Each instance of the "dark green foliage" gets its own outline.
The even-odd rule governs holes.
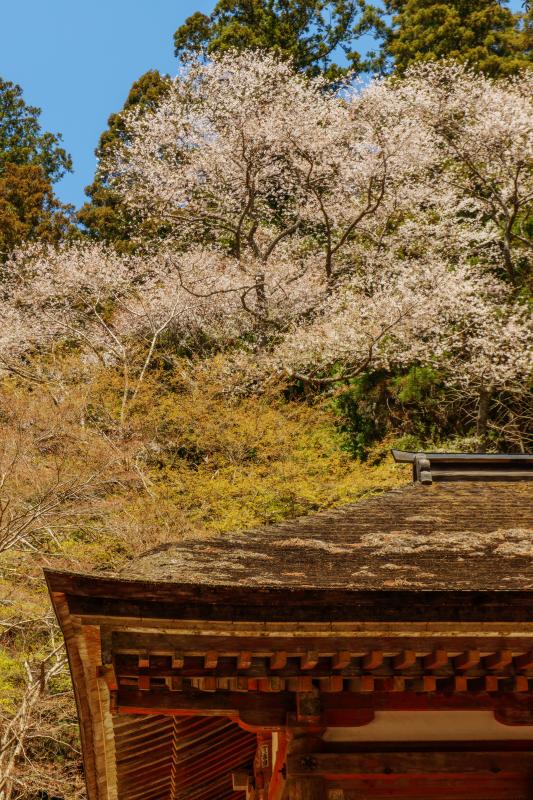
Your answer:
[[[392,25],[378,31],[383,40],[382,52],[376,62],[382,70],[394,66],[396,72],[401,73],[412,64],[421,61],[449,58],[464,62],[494,77],[513,74],[531,63],[531,51],[532,15],[530,10],[525,14],[515,14],[507,7],[507,3],[494,0],[452,0],[447,2],[431,0],[388,0],[385,4],[387,13],[392,16]]]
[[[413,403],[419,403],[431,396],[435,386],[439,380],[438,372],[428,367],[413,366],[407,373],[401,374],[394,378],[392,382],[397,399],[404,404]]]
[[[61,135],[42,131],[39,121],[40,109],[26,104],[22,95],[22,90],[18,85],[0,78],[0,260],[4,259],[11,250],[22,242],[28,240],[54,242],[73,232],[70,222],[71,208],[60,203],[53,193],[53,183],[73,168],[71,158],[60,144]]]
[[[387,428],[386,420],[383,416],[382,411],[386,406],[387,392],[387,374],[382,372],[362,374],[352,381],[349,389],[338,396],[334,402],[334,407],[339,417],[339,429],[342,435],[343,443],[343,448],[353,456],[363,460],[367,457],[368,449],[373,443],[383,438]]]
[[[445,443],[449,447],[466,450],[479,450],[481,444],[478,428],[478,403],[475,397],[467,398],[447,388],[438,372],[431,367],[414,366],[391,373],[384,371],[363,374],[352,381],[346,391],[340,390],[332,404],[337,415],[343,450],[364,461],[376,446],[380,456],[386,453],[382,443],[391,443],[403,449],[421,449],[438,447]],[[484,449],[505,452],[523,452],[531,447],[533,439],[530,398],[526,398],[522,404],[516,398],[503,392],[489,403],[487,429],[485,433]]]
[[[92,238],[109,242],[119,249],[125,251],[132,248],[131,236],[132,224],[131,214],[125,207],[118,193],[109,187],[109,177],[101,167],[92,184],[86,188],[86,193],[90,199],[78,212],[78,219]],[[125,134],[125,113],[133,109],[139,109],[143,112],[153,110],[164,95],[170,84],[169,76],[162,76],[156,69],[143,74],[132,86],[121,111],[110,116],[108,122],[108,128],[101,136],[96,152],[99,161],[123,142]],[[151,231],[145,231],[148,236]]]
[[[39,122],[40,109],[26,104],[23,98],[21,87],[0,77],[0,172],[9,163],[24,165],[28,164],[41,167],[46,178],[52,183],[56,182],[68,171],[72,169],[71,158],[60,145],[61,135],[42,131]]]
[[[379,16],[371,6],[367,8],[364,0],[259,0],[219,0],[209,17],[199,12],[189,17],[177,30],[174,37],[176,55],[182,59],[192,55],[204,57],[231,49],[270,49],[293,60],[296,68],[312,75],[324,73],[329,80],[335,81],[349,70],[361,71],[365,65],[359,53],[354,49],[360,36],[379,23]],[[348,67],[338,66],[339,54],[348,62]]]
[[[430,368],[415,365],[408,369],[391,372],[385,370],[363,373],[346,383],[325,387],[326,396],[333,391],[331,406],[337,418],[337,428],[340,434],[341,448],[355,458],[365,461],[377,445],[381,457],[386,452],[379,443],[400,439],[410,443],[405,449],[428,447],[430,443],[473,434],[475,427],[475,403],[471,402],[472,408],[466,409],[464,403],[451,396],[438,372]],[[287,387],[284,396],[289,401],[316,402],[319,390],[301,382],[296,382]]]
[[[353,2],[338,0],[219,0],[209,16],[197,11],[174,34],[175,54],[182,59],[192,55],[204,57],[231,49],[272,49],[292,59],[296,68],[313,75],[323,73],[333,82],[349,71],[377,70],[402,72],[415,61],[451,58],[468,63],[493,76],[510,75],[531,63],[532,10],[516,15],[508,8],[506,0],[450,0],[387,0],[379,6],[360,0]],[[369,53],[366,61],[356,49],[358,38],[371,30],[381,43],[380,53]],[[338,64],[340,54],[347,67]]]
[[[69,208],[61,204],[54,195],[51,183],[46,177],[41,166],[36,164],[28,164],[6,163],[0,173],[0,260],[6,257],[9,252],[24,241],[28,240],[55,243],[73,233],[73,228],[70,222]]]

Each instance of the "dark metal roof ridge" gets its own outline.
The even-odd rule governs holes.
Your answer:
[[[418,456],[424,456],[428,458],[432,461],[461,462],[483,463],[518,462],[533,463],[533,454],[513,454],[491,453],[465,453],[443,452],[428,452],[426,451],[414,452],[392,449],[391,452],[396,462],[401,463],[413,463]]]
[[[397,463],[411,463],[413,467],[413,481],[428,485],[435,480],[533,480],[533,454],[472,453],[426,452],[411,452],[392,449],[392,455]]]

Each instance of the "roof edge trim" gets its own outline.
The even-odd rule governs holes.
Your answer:
[[[413,467],[413,482],[429,485],[434,481],[480,480],[533,480],[533,454],[474,453],[414,452],[392,449],[392,455],[397,463],[411,463]]]

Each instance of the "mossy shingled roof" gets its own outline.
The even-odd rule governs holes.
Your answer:
[[[416,484],[336,509],[270,526],[240,532],[185,538],[153,550],[125,566],[121,573],[122,578],[205,585],[367,590],[381,589],[422,590],[533,590],[533,481],[502,482],[474,481],[462,483],[436,483],[430,486]]]

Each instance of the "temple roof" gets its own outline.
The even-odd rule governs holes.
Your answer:
[[[527,480],[508,481],[471,480],[458,482],[436,482],[430,485],[415,484],[336,509],[270,526],[239,532],[186,538],[154,549],[126,566],[119,577],[151,581],[224,586],[372,590],[382,589],[425,590],[521,590],[533,588],[533,520],[532,483]]]
[[[181,538],[129,562],[118,575],[45,571],[54,607],[65,636],[78,706],[89,800],[236,800],[244,795],[233,787],[231,773],[251,773],[255,753],[256,769],[265,731],[282,731],[306,710],[300,699],[319,695],[324,725],[366,725],[378,709],[442,709],[485,708],[503,714],[499,704],[512,702],[508,718],[529,725],[533,581],[533,457],[461,457],[421,453],[395,455],[413,466],[414,484],[316,515],[242,532]],[[342,774],[361,773],[361,787],[367,780],[367,765]],[[393,771],[385,761],[385,782]]]

